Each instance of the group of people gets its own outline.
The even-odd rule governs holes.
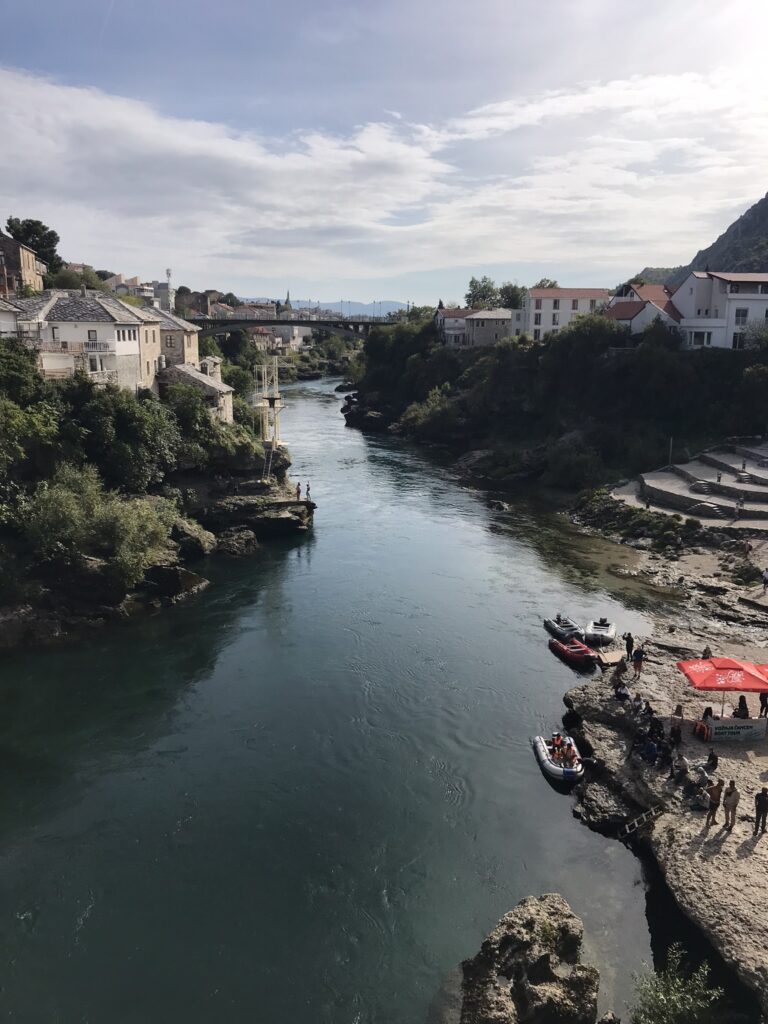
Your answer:
[[[642,644],[635,646],[635,641],[631,632],[627,632],[621,636],[625,643],[626,655],[626,662],[622,659],[626,668],[627,662],[632,665],[635,678],[641,674],[646,655]]]
[[[557,732],[552,735],[551,743],[548,744],[550,756],[552,760],[563,767],[572,768],[578,764],[579,760],[579,755],[573,743],[570,738],[564,738],[561,733]]]
[[[296,499],[297,501],[301,500],[301,496],[302,486],[300,480],[296,486]],[[305,500],[310,502],[310,482],[307,480],[305,488]]]
[[[723,828],[730,833],[736,824],[736,812],[742,795],[732,779],[726,788],[723,778],[715,781],[714,774],[718,770],[719,758],[712,748],[705,763],[693,765],[681,752],[673,764],[668,777],[683,788],[683,796],[688,799],[691,808],[707,811],[705,827],[718,824],[717,813],[722,803],[725,817]],[[765,833],[768,814],[768,787],[763,787],[755,796],[755,813],[754,836]]]

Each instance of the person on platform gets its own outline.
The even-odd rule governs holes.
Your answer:
[[[630,692],[622,680],[615,689],[614,697],[621,702],[630,701]]]
[[[638,677],[641,675],[644,661],[645,659],[645,652],[642,645],[635,648],[633,652],[632,659],[633,668],[635,676]]]
[[[682,741],[682,731],[679,723],[675,722],[670,729],[670,742],[673,748],[677,749],[680,745]]]
[[[627,660],[631,662],[634,648],[634,638],[631,632],[623,634],[622,638],[625,642]]]
[[[761,718],[768,718],[768,691],[764,691],[759,694],[760,707],[759,716]]]
[[[731,780],[723,795],[723,805],[725,816],[725,823],[724,827],[727,831],[731,831],[735,824],[736,812],[740,798],[740,792],[737,788],[734,780]]]
[[[301,484],[299,481],[296,486],[296,499],[297,501],[301,500]]]
[[[631,709],[634,714],[637,715],[641,712],[644,704],[643,698],[641,697],[640,693],[636,693],[631,703]]]
[[[308,481],[306,482],[305,491],[305,499],[306,501],[310,501],[310,482]]]

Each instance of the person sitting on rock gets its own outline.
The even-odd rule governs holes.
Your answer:
[[[703,787],[697,784],[695,787],[690,799],[690,805],[692,809],[705,810],[709,812],[711,801],[709,796]]]
[[[707,706],[704,710],[701,721],[705,722],[709,719],[713,718],[713,710],[711,706]]]
[[[621,682],[618,687],[616,687],[614,695],[616,699],[622,702],[630,700],[630,693],[628,689],[625,684]]]
[[[640,756],[649,764],[655,766],[658,754],[658,748],[656,742],[649,736]]]
[[[644,703],[643,699],[639,693],[636,693],[635,697],[632,699],[631,708],[632,712],[637,715],[642,710]]]
[[[649,722],[649,735],[654,738],[658,742],[664,738],[664,728],[660,719],[653,714]]]
[[[674,723],[670,729],[670,741],[674,749],[677,749],[680,745],[682,741],[682,732],[681,727],[678,723]]]
[[[713,748],[710,748],[707,760],[704,765],[705,769],[708,773],[713,773],[717,771],[719,764],[719,757]]]
[[[672,748],[668,740],[662,738],[658,745],[658,756],[656,764],[659,770],[665,770],[672,765]]]
[[[709,659],[712,657],[712,653],[711,649],[708,644],[702,651],[701,659]]]
[[[679,754],[675,760],[670,770],[669,778],[674,780],[676,785],[680,785],[688,781],[689,775],[689,761],[683,754]]]

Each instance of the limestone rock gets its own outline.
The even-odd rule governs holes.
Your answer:
[[[152,565],[145,571],[144,585],[151,595],[156,597],[165,603],[175,603],[203,590],[209,585],[209,580],[180,566],[168,565]]]
[[[348,393],[353,392],[357,389],[357,385],[350,381],[345,381],[335,387],[334,391],[338,393]]]
[[[179,546],[179,553],[183,559],[192,560],[203,557],[213,552],[216,547],[216,538],[212,533],[204,529],[200,524],[186,518],[179,518],[172,527],[171,537]]]
[[[254,532],[246,527],[234,527],[221,533],[218,538],[218,551],[224,554],[238,557],[251,554],[258,549],[258,541]]]
[[[502,919],[485,940],[478,955],[463,962],[463,996],[460,1023],[467,1024],[596,1024],[599,973],[595,968],[579,962],[584,925],[559,894],[546,894],[539,897],[527,897]]]

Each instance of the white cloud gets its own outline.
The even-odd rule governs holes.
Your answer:
[[[324,286],[336,279],[388,277],[436,268],[541,261],[610,267],[686,260],[728,222],[735,207],[745,206],[764,190],[768,151],[767,96],[740,72],[638,76],[491,103],[438,125],[410,124],[388,110],[391,120],[352,127],[345,135],[308,131],[277,139],[236,131],[221,124],[167,117],[145,103],[89,89],[64,86],[21,72],[0,68],[0,213],[40,217],[60,231],[64,256],[148,277],[172,265],[177,279],[200,287],[214,282],[256,293],[262,280],[303,278]]]

